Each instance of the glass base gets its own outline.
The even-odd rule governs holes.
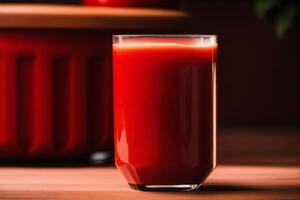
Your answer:
[[[129,183],[130,188],[133,189],[143,191],[167,191],[171,192],[180,191],[192,191],[197,190],[200,186],[202,184],[189,184],[171,185],[147,185],[133,184]]]

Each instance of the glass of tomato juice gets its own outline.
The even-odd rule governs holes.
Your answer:
[[[164,190],[171,191],[185,191],[196,190],[204,181],[216,166],[216,71],[217,39],[216,35],[113,35],[113,76],[114,98],[115,164],[126,179],[130,187],[134,189],[150,191]]]

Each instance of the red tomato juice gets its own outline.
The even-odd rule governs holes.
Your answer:
[[[216,52],[217,44],[199,45],[187,45],[180,43],[172,42],[159,42],[140,42],[125,44],[113,44],[114,98],[115,136],[115,159],[116,165],[125,177],[129,184],[138,185],[164,185],[197,184],[202,183],[214,168],[216,164],[215,145],[216,135]]]

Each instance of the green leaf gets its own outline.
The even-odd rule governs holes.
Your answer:
[[[258,17],[261,18],[265,17],[268,12],[269,11],[273,8],[280,3],[281,0],[255,0],[254,3],[254,8]]]
[[[297,16],[298,11],[298,7],[292,4],[291,4],[285,8],[277,17],[275,21],[275,27],[276,33],[279,38],[282,38],[284,34],[293,23],[295,20]]]

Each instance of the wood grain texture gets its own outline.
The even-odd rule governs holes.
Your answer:
[[[199,191],[189,193],[185,192],[173,193],[151,192],[142,192],[129,189],[126,183],[118,171],[112,167],[83,167],[73,168],[9,167],[0,167],[0,199],[51,199],[58,200],[79,199],[83,200],[87,199],[91,200],[98,199],[158,199],[162,200],[167,199],[227,199],[300,199],[300,167],[260,166],[236,166],[224,165],[218,167],[211,175]]]
[[[158,29],[161,30],[176,29],[188,19],[188,14],[184,12],[172,10],[141,8],[124,8],[102,7],[89,7],[72,5],[40,5],[28,4],[24,5],[20,4],[2,4],[0,7],[0,28],[46,28],[83,29],[115,29],[122,30],[133,29],[154,30]]]

